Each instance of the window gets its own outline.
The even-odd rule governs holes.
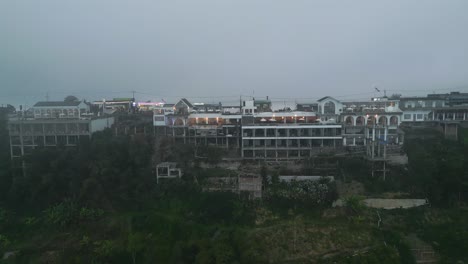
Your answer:
[[[404,114],[404,119],[406,120],[410,120],[411,118],[411,114]]]
[[[324,109],[324,113],[327,114],[335,114],[335,103],[331,101],[330,101],[326,103],[325,102]]]
[[[423,118],[423,114],[417,114],[416,117],[417,120],[422,120]]]

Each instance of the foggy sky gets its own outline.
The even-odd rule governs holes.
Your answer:
[[[169,0],[165,1],[105,0],[29,0],[2,0],[0,4],[0,103],[31,104],[38,100],[45,100],[47,92],[50,100],[60,100],[70,93],[89,100],[117,97],[131,97],[131,91],[135,89],[137,99],[174,101],[180,97],[204,97],[197,101],[238,101],[240,95],[268,96],[278,100],[299,98],[314,100],[329,94],[340,99],[366,98],[377,95],[372,87],[386,89],[388,94],[399,93],[410,95],[455,90],[468,91],[468,2],[464,0],[415,1],[399,0],[380,1],[246,0]]]

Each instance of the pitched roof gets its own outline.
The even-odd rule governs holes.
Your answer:
[[[182,98],[181,101],[183,102],[189,107],[193,108],[194,107],[186,98]]]
[[[338,100],[330,96],[326,96],[316,101],[320,102],[324,100],[329,99],[340,102]]]
[[[77,106],[82,102],[80,101],[39,101],[33,106],[36,107],[52,107],[69,106]]]

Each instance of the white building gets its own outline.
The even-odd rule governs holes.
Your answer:
[[[8,127],[9,131],[11,156],[13,158],[21,157],[30,153],[36,148],[45,147],[68,146],[76,146],[80,141],[89,139],[94,132],[103,130],[110,127],[114,122],[114,117],[106,116],[95,116],[89,112],[89,106],[83,102],[38,102],[29,110],[24,112],[20,112],[15,116],[9,118]]]

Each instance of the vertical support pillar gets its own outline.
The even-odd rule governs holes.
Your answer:
[[[240,143],[242,147],[241,148],[241,157],[244,158],[244,140],[241,136],[240,138],[238,141],[238,145],[239,147],[239,140],[240,140],[243,142]]]
[[[239,149],[240,145],[239,141],[242,140],[243,137],[242,136],[243,131],[238,127],[236,127],[237,135],[236,134],[237,140],[237,146]]]
[[[377,146],[377,156],[380,157],[381,155],[381,146],[380,142],[381,138],[381,129],[379,129],[378,132],[378,137],[376,142]]]
[[[279,141],[278,136],[278,132],[276,127],[275,129],[275,138],[276,136],[275,143],[275,151],[276,161],[278,161],[278,139]]]
[[[386,178],[386,161],[384,161],[383,164],[383,179],[385,182]]]
[[[371,144],[372,142],[371,151],[372,151],[371,155],[372,159],[374,159],[375,145],[375,126],[372,130],[372,140]]]
[[[23,133],[23,124],[21,121],[20,126],[20,138],[21,152],[21,156],[24,156],[24,148]],[[23,167],[23,171],[24,173],[24,169]]]
[[[42,132],[43,138],[42,136],[43,140],[43,146],[45,146],[46,140],[45,139],[46,137],[45,132],[45,128],[43,123],[42,126]]]

